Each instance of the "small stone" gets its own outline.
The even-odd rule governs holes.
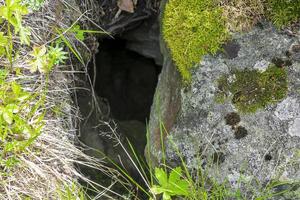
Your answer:
[[[246,137],[248,134],[248,132],[244,127],[241,126],[237,127],[237,128],[234,134],[235,134],[235,139],[240,139]]]

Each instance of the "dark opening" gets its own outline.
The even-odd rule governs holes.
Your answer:
[[[92,64],[89,68],[90,77],[94,77],[96,72],[95,91],[100,100],[105,99],[109,106],[109,118],[116,122],[116,129],[125,147],[135,160],[134,156],[127,142],[129,140],[140,160],[143,163],[145,159],[144,155],[144,151],[146,144],[146,123],[149,118],[151,106],[153,102],[153,98],[158,80],[159,75],[162,67],[157,65],[154,58],[149,58],[128,49],[128,40],[119,37],[100,39],[99,53],[96,56],[96,63],[95,68]],[[140,176],[123,149],[105,134],[110,134],[110,130],[103,126],[99,126],[96,115],[89,115],[91,100],[87,101],[86,94],[81,94],[79,100],[80,109],[84,119],[88,117],[87,122],[83,121],[80,129],[81,135],[79,139],[86,145],[99,150],[125,170],[136,182],[145,187],[144,183]],[[105,174],[101,174],[95,170],[80,166],[82,172],[94,181],[104,185],[110,185],[110,179]],[[126,189],[116,184],[113,189],[120,191]],[[136,191],[135,193],[142,199],[146,198],[142,192]],[[88,154],[97,157],[97,151],[87,151]],[[152,47],[147,46],[147,42],[141,51],[147,48],[153,51]],[[111,167],[115,167],[107,160],[106,160]],[[91,189],[91,195],[94,195]]]
[[[112,118],[122,121],[133,120],[137,120],[144,122],[149,118],[150,110],[152,103],[154,94],[158,79],[158,76],[161,70],[161,66],[156,65],[153,59],[145,57],[135,52],[131,51],[126,48],[126,40],[120,38],[110,39],[104,39],[100,41],[99,53],[96,55],[97,75],[95,88],[97,93],[99,96],[107,99],[109,103]]]

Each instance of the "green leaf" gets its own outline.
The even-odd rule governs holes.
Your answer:
[[[71,30],[71,32],[74,32],[75,34],[75,36],[78,40],[83,41],[85,37],[84,36],[85,31],[83,29],[82,31],[80,25],[74,25]]]
[[[63,61],[69,58],[65,55],[68,55],[68,53],[62,50],[64,49],[57,44],[55,47],[50,46],[49,49],[49,51],[48,55],[49,53],[50,62],[54,64],[60,64],[65,62]]]
[[[33,47],[33,50],[31,54],[30,54],[33,58],[33,60],[29,63],[31,66],[30,72],[31,71],[33,73],[37,71],[41,72],[46,72],[47,58],[46,54],[47,50],[45,46],[43,45],[44,46],[37,47]]]
[[[170,182],[177,183],[175,182],[179,181],[181,176],[182,170],[180,167],[176,167],[178,168],[173,169],[170,174],[169,181]]]
[[[167,173],[161,168],[156,168],[155,171],[155,175],[158,180],[159,184],[162,186],[167,186],[168,182],[168,180]]]
[[[4,32],[0,32],[0,46],[2,47],[6,47],[8,44],[8,37],[6,36],[4,36]]]
[[[10,125],[11,123],[12,125],[13,119],[13,112],[12,111],[5,108],[2,113],[3,118],[6,123]]]
[[[182,168],[178,167],[174,169],[173,168],[171,172],[168,180],[168,175],[166,171],[163,170],[165,169],[160,168],[156,168],[155,171],[155,175],[160,185],[154,185],[151,187],[151,191],[154,195],[159,194],[163,193],[163,200],[167,200],[171,199],[171,196],[181,195],[184,196],[188,196],[189,194],[189,184],[188,180],[184,179],[181,179],[182,173]]]
[[[163,194],[163,200],[171,200],[171,196],[166,192],[164,193]]]
[[[21,44],[31,45],[30,44],[30,40],[31,32],[29,28],[28,27],[24,27],[22,26],[19,30],[20,31],[19,33]]]
[[[20,95],[22,90],[20,85],[15,82],[14,83],[13,81],[11,86],[14,94],[18,96]]]

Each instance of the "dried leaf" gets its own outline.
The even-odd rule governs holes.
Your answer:
[[[130,13],[134,13],[134,5],[132,0],[118,0],[118,6],[120,10],[125,11]]]

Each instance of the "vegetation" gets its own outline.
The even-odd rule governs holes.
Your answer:
[[[278,0],[268,0],[267,7],[269,11],[268,14],[269,17],[278,28],[280,28],[284,26],[289,25],[294,22],[297,22],[300,18],[300,0],[284,0],[286,1]]]
[[[246,69],[242,71],[235,70],[231,76],[234,80],[231,82],[229,82],[229,75],[224,75],[218,79],[218,88],[217,101],[221,102],[226,100],[226,98],[230,98],[233,104],[237,107],[239,111],[245,113],[254,112],[258,109],[264,108],[270,104],[275,103],[284,98],[287,94],[287,74],[285,69],[278,67],[274,65],[270,65],[266,71],[261,73],[257,70],[250,70]]]
[[[221,0],[220,4],[223,9],[223,14],[226,19],[226,24],[228,28],[231,32],[242,31],[246,31],[250,29],[263,17],[265,10],[265,0]]]
[[[225,26],[225,20],[222,14],[222,9],[217,6],[217,1],[207,0],[187,0],[183,1],[173,0],[169,0],[165,8],[163,19],[163,30],[162,30],[164,38],[171,52],[172,57],[180,72],[184,81],[189,82],[191,78],[190,73],[190,69],[199,62],[202,56],[208,53],[216,53],[219,49],[221,44],[223,44],[228,37],[228,33]]]
[[[81,189],[78,183],[69,181],[79,174],[72,168],[74,163],[84,165],[94,169],[102,167],[101,170],[110,175],[113,183],[117,176],[118,181],[130,192],[131,197],[135,195],[128,184],[130,182],[142,191],[150,199],[154,199],[161,194],[165,200],[178,196],[182,196],[190,200],[203,199],[224,199],[233,197],[239,199],[244,198],[239,190],[234,191],[225,183],[221,184],[211,180],[201,168],[197,171],[197,180],[193,179],[179,153],[182,162],[180,167],[171,168],[165,162],[156,168],[154,173],[133,153],[136,159],[130,158],[135,165],[147,188],[143,188],[134,178],[129,176],[121,167],[117,167],[120,173],[111,174],[103,169],[102,165],[84,155],[66,139],[64,131],[57,131],[61,126],[68,127],[65,123],[60,121],[64,117],[62,104],[68,101],[63,97],[51,96],[51,74],[57,65],[62,65],[69,56],[66,51],[71,52],[82,64],[84,61],[76,47],[69,38],[74,37],[79,43],[84,41],[86,33],[101,33],[100,31],[82,30],[77,21],[72,25],[61,27],[57,24],[54,16],[50,15],[34,24],[39,27],[42,23],[47,33],[36,33],[29,23],[24,20],[33,10],[38,11],[44,4],[44,0],[7,0],[1,1],[0,10],[0,55],[1,59],[0,76],[0,199],[32,199],[53,198],[70,200],[75,199],[85,199],[85,191]],[[193,65],[199,62],[202,56],[208,53],[215,54],[228,37],[227,25],[224,15],[224,7],[218,5],[220,1],[202,0],[188,0],[182,1],[170,0],[166,7],[163,23],[163,33],[174,60],[179,69],[185,82],[190,82],[190,70]],[[224,77],[219,80],[226,87],[219,93],[225,97],[231,92],[236,105],[242,112],[249,112],[275,102],[284,97],[287,89],[286,74],[283,69],[271,66],[266,72],[249,71],[248,76],[243,72],[235,71],[236,81],[232,84]],[[300,9],[290,8],[291,2],[284,4],[284,20],[277,22],[280,17],[277,4],[271,2],[271,17],[278,26],[286,25],[300,17],[294,13]],[[250,96],[251,99],[246,99],[246,92],[251,92],[254,88],[258,94]],[[50,187],[48,181],[58,178],[54,189]],[[257,197],[257,200],[267,199],[272,196],[270,188],[270,194]],[[251,85],[241,87],[239,82],[252,81]],[[54,91],[64,93],[68,92],[62,90],[56,83]],[[112,191],[108,187],[103,190],[108,191],[121,198],[125,197]],[[60,113],[59,119],[53,119],[56,113]],[[53,164],[56,170],[49,170]],[[30,184],[32,179],[37,185]],[[238,119],[231,123],[239,123]],[[44,192],[35,190],[49,190]],[[80,177],[84,180],[89,181],[84,177]],[[55,102],[56,97],[59,103]]]
[[[14,81],[6,81],[6,77],[8,73],[6,70],[0,70],[0,103],[1,101],[0,110],[0,137],[1,141],[0,146],[1,153],[0,162],[0,168],[3,169],[2,173],[12,167],[18,162],[17,155],[24,153],[27,147],[31,145],[40,134],[43,124],[42,122],[44,114],[36,112],[43,104],[43,94],[34,106],[32,104],[39,95],[24,91],[20,85]]]
[[[214,54],[219,50],[221,45],[229,38],[230,32],[241,31],[245,31],[250,29],[261,20],[262,17],[267,17],[279,28],[289,25],[294,22],[297,22],[300,18],[300,0],[288,0],[286,1],[278,0],[203,0],[199,1],[195,0],[185,0],[183,1],[169,0],[165,8],[162,22],[163,26],[162,30],[163,36],[170,50],[171,55],[182,77],[184,82],[188,83],[191,78],[190,71],[193,66],[200,62],[202,56],[208,54]]]
[[[76,148],[64,131],[69,122],[64,121],[65,114],[57,118],[51,112],[55,107],[63,114],[63,108],[57,108],[58,101],[60,105],[68,101],[64,95],[63,87],[65,83],[61,80],[53,84],[52,72],[55,66],[62,65],[69,56],[64,43],[59,40],[60,36],[51,31],[54,26],[59,26],[51,21],[55,17],[50,17],[46,14],[29,18],[28,15],[35,15],[30,10],[37,10],[44,1],[8,0],[0,0],[0,7],[0,132],[0,199],[43,199],[57,196],[60,199],[83,199],[83,193],[75,177],[79,177],[73,163],[86,162],[95,168],[100,166]],[[62,35],[66,35],[71,33],[65,31]],[[47,34],[40,29],[46,28]],[[55,94],[52,91],[55,84]],[[77,32],[81,31],[77,26]],[[34,27],[38,24],[39,28]],[[79,193],[74,195],[75,191]],[[77,160],[73,158],[81,158]]]

